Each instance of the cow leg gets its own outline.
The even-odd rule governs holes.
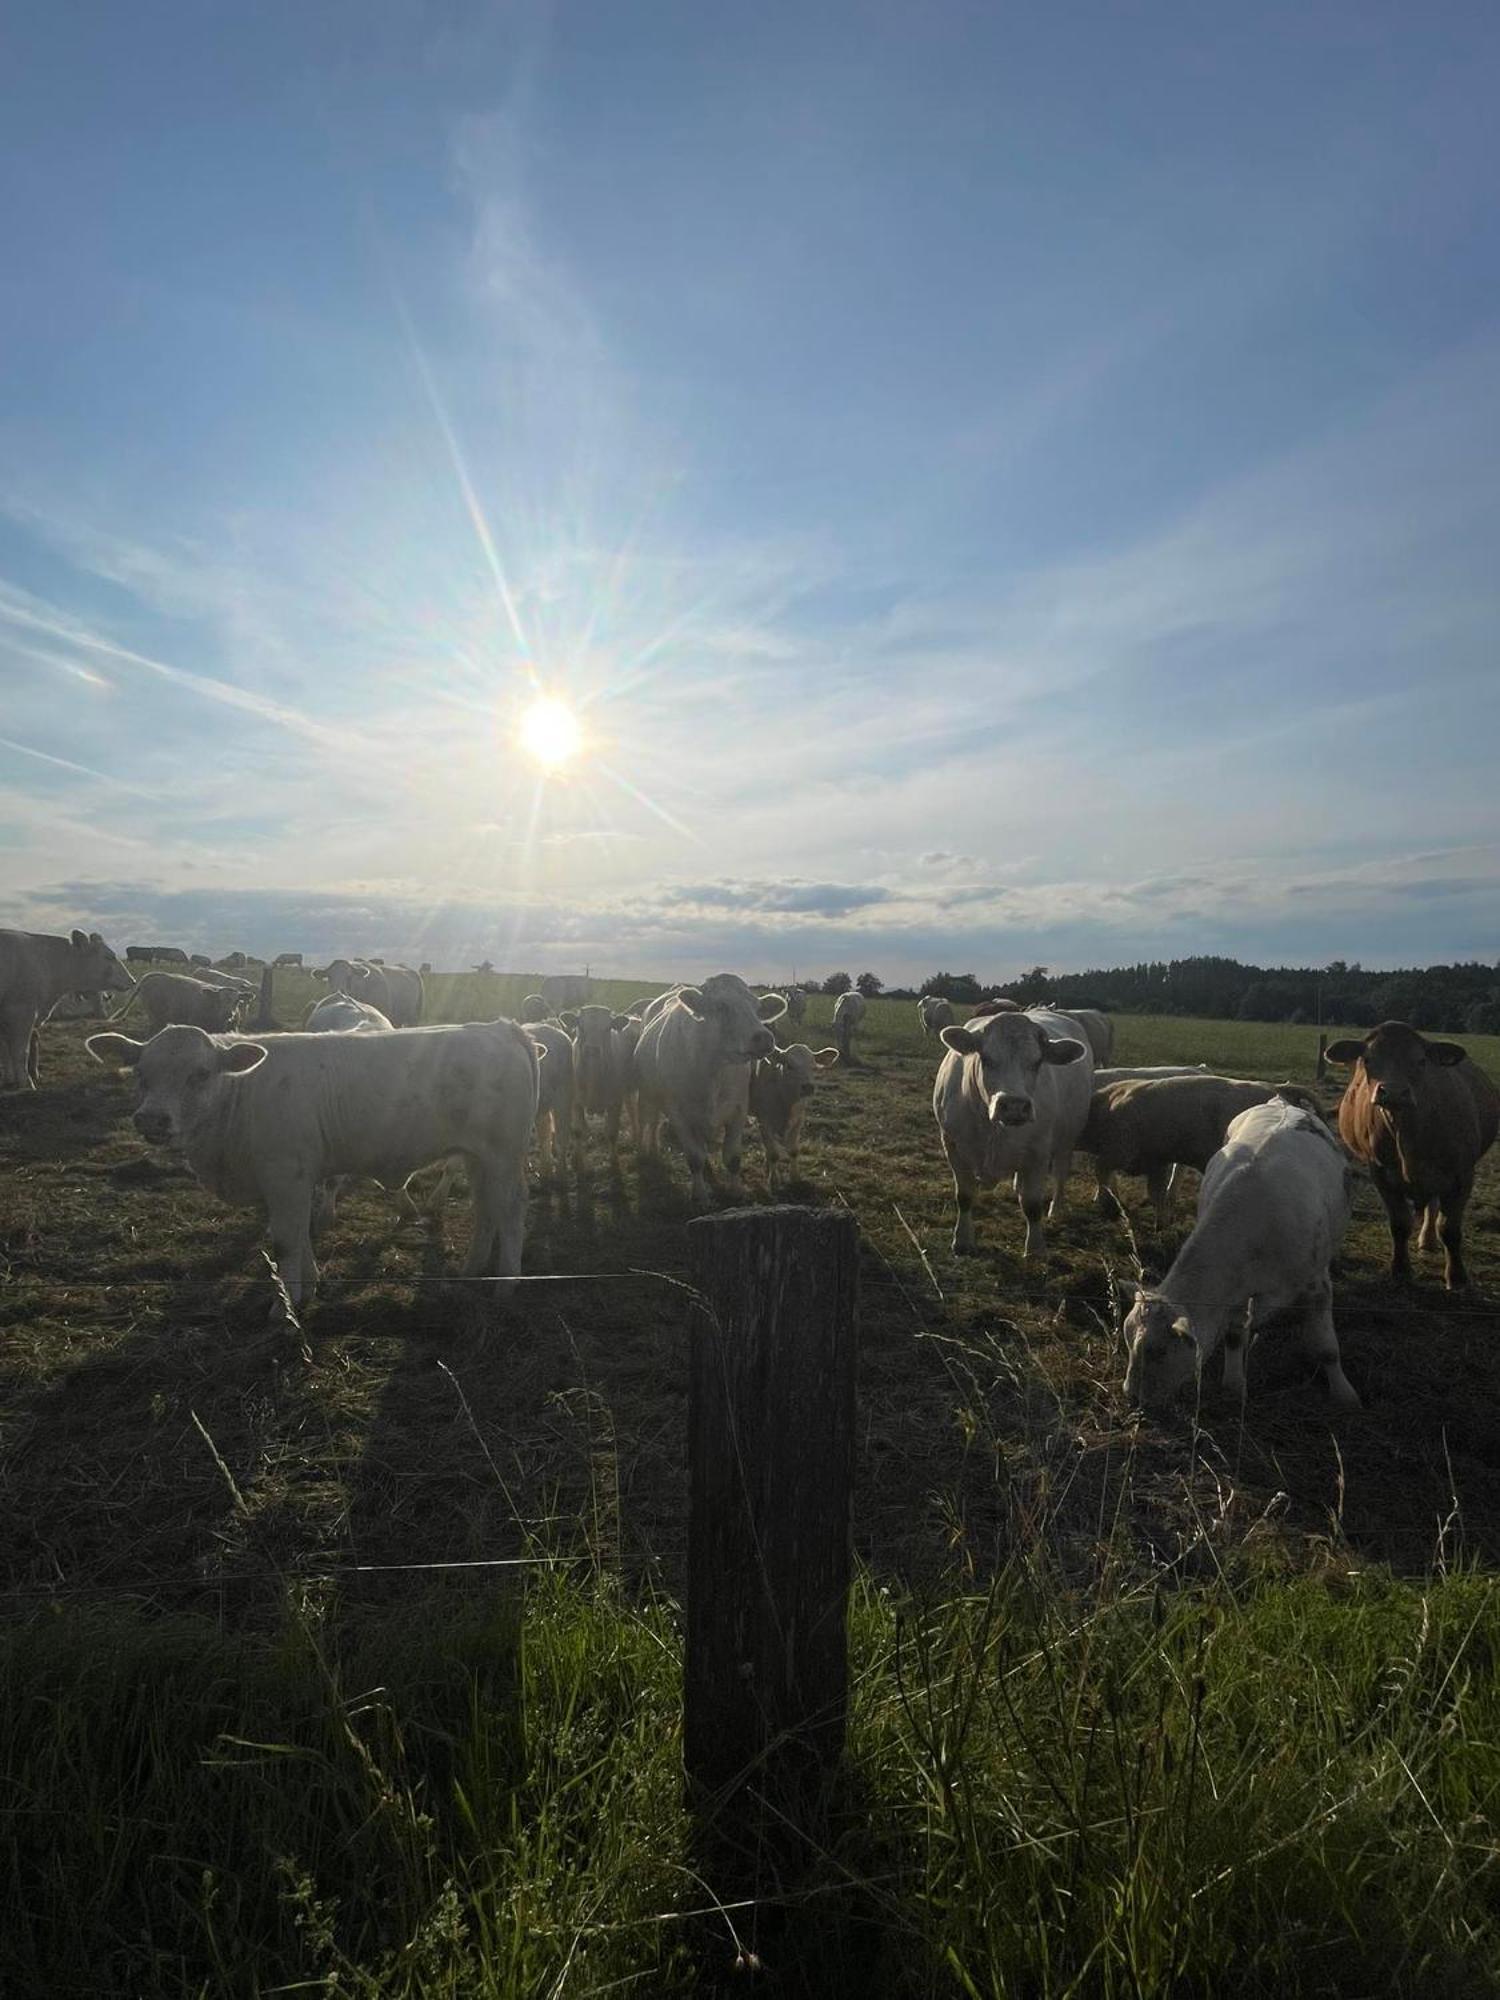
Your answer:
[[[1061,1216],[1066,1208],[1068,1183],[1071,1171],[1072,1148],[1055,1156],[1052,1166],[1053,1174],[1053,1192],[1048,1212],[1051,1217]]]
[[[524,1167],[512,1169],[495,1159],[470,1158],[467,1163],[472,1193],[473,1227],[462,1274],[469,1278],[496,1276],[506,1280],[520,1273],[528,1195]],[[514,1286],[502,1285],[496,1289],[503,1295],[513,1291]]]
[[[1098,1213],[1109,1218],[1123,1217],[1126,1213],[1114,1186],[1114,1170],[1099,1165],[1096,1169],[1096,1189],[1094,1205]]]
[[[1327,1277],[1306,1302],[1304,1328],[1306,1344],[1323,1378],[1331,1402],[1335,1408],[1354,1410],[1362,1407],[1360,1399],[1344,1374],[1332,1311],[1332,1286]]]
[[[27,1077],[28,1087],[33,1090],[37,1088],[39,1080],[39,1030],[33,1025],[28,1038],[27,1051]]]
[[[1414,1248],[1420,1253],[1427,1253],[1437,1249],[1441,1240],[1440,1217],[1441,1202],[1439,1198],[1434,1197],[1423,1205]]]
[[[542,1111],[536,1118],[534,1131],[539,1175],[545,1179],[551,1177],[553,1170],[552,1132],[554,1120],[551,1111]]]
[[[1450,1291],[1463,1289],[1469,1284],[1462,1254],[1462,1229],[1467,1197],[1466,1190],[1456,1196],[1443,1198],[1434,1206],[1439,1208],[1437,1234],[1444,1252],[1444,1286]]]
[[[1039,1164],[1025,1168],[1018,1176],[1020,1203],[1026,1226],[1023,1256],[1027,1258],[1046,1255],[1046,1244],[1043,1219],[1046,1208],[1046,1189],[1047,1175],[1044,1167]]]
[[[1394,1281],[1410,1281],[1412,1277],[1409,1243],[1413,1224],[1412,1206],[1400,1182],[1377,1165],[1370,1169],[1374,1183],[1387,1212],[1392,1239],[1392,1255],[1390,1275]]]
[[[690,1203],[696,1208],[706,1208],[710,1202],[710,1192],[706,1176],[707,1149],[698,1137],[683,1132],[678,1135],[690,1175]]]
[[[972,1254],[976,1248],[972,1213],[977,1184],[977,1179],[945,1137],[944,1146],[955,1183],[956,1217],[952,1243],[953,1253],[959,1255]]]
[[[291,1305],[299,1311],[312,1303],[319,1275],[311,1239],[311,1214],[317,1186],[304,1171],[288,1176],[286,1183],[267,1194],[266,1207],[272,1254]],[[273,1322],[283,1318],[283,1309],[279,1297],[274,1297],[269,1315]]]
[[[1246,1395],[1245,1356],[1250,1334],[1250,1314],[1248,1310],[1231,1316],[1223,1335],[1224,1362],[1223,1367],[1223,1384],[1226,1391],[1243,1401]]]
[[[1148,1196],[1153,1205],[1158,1233],[1165,1230],[1170,1215],[1172,1182],[1175,1170],[1173,1162],[1155,1164],[1149,1169],[1146,1178]]]

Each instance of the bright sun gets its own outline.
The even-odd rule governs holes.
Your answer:
[[[582,748],[583,740],[580,724],[572,709],[557,697],[546,696],[537,699],[523,712],[519,728],[519,740],[525,751],[547,770],[557,770],[571,761]]]

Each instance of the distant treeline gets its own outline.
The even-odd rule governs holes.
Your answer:
[[[1370,1025],[1386,1019],[1402,1019],[1425,1031],[1500,1034],[1500,964],[1472,963],[1430,966],[1422,969],[1374,971],[1336,959],[1324,968],[1264,968],[1221,957],[1204,956],[1058,975],[1039,965],[1017,979],[984,985],[974,974],[936,973],[916,990],[970,1002],[1001,995],[1029,1005],[1046,998],[1064,1005],[1090,1005],[1121,1013],[1181,1015],[1261,1021]]]

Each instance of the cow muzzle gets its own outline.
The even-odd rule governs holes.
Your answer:
[[[142,1137],[152,1144],[164,1144],[170,1141],[172,1134],[172,1122],[169,1115],[160,1111],[139,1110],[134,1113],[132,1122]]]
[[[1411,1109],[1415,1101],[1413,1093],[1408,1090],[1394,1089],[1381,1082],[1376,1086],[1373,1096],[1373,1103],[1377,1108],[1393,1112]]]
[[[1028,1098],[1022,1097],[998,1096],[991,1101],[990,1114],[992,1123],[1008,1126],[1022,1126],[1032,1121],[1035,1115],[1033,1102]]]
[[[751,1035],[748,1051],[743,1060],[755,1060],[768,1055],[775,1045],[773,1035],[769,1029],[759,1029]]]

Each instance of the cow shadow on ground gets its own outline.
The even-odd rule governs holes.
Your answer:
[[[67,1082],[47,1084],[36,1090],[0,1094],[0,1148],[18,1164],[49,1163],[98,1154],[117,1133],[122,1111],[119,1089],[99,1070],[95,1078],[83,1077]]]

